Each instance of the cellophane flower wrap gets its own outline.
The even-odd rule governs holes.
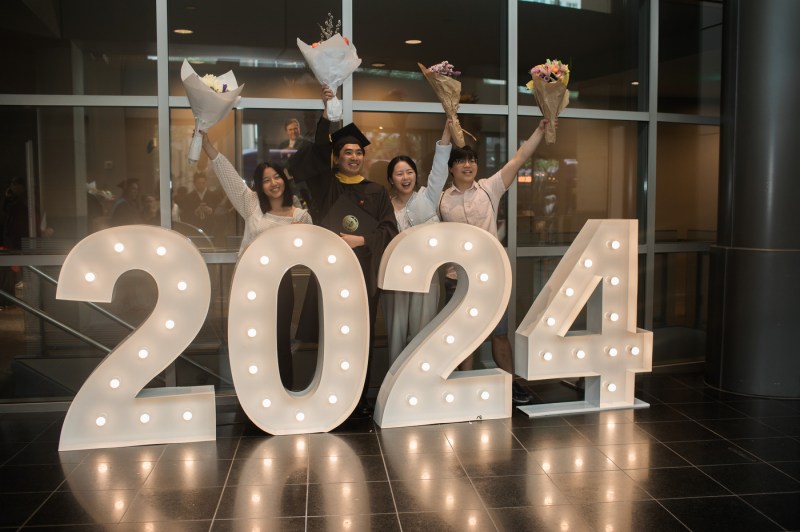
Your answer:
[[[347,39],[341,36],[338,32],[341,25],[340,21],[334,26],[332,16],[329,12],[325,26],[320,25],[321,32],[320,41],[308,45],[297,37],[297,45],[309,67],[322,85],[327,85],[334,93],[334,97],[326,102],[326,110],[329,121],[338,121],[342,119],[342,103],[335,95],[336,91],[361,63],[354,45]]]
[[[191,164],[196,163],[199,159],[202,143],[201,131],[205,131],[224,118],[240,99],[240,93],[244,86],[238,86],[232,70],[220,76],[215,76],[208,74],[202,77],[198,76],[188,61],[184,60],[181,70],[181,79],[196,121],[195,128],[195,133],[191,141],[188,158]]]
[[[457,114],[461,96],[461,82],[454,78],[461,73],[455,70],[449,62],[444,61],[429,68],[419,63],[418,65],[425,78],[432,87],[444,110],[446,115],[451,121],[450,130],[453,144],[461,149],[465,144],[464,133],[459,122]]]
[[[545,139],[548,144],[554,143],[556,139],[556,133],[554,121],[569,102],[569,93],[567,89],[570,75],[569,66],[558,60],[547,59],[546,63],[534,66],[530,72],[532,79],[527,85],[533,92],[543,116],[549,121],[545,131]]]

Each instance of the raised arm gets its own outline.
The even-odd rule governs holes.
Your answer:
[[[424,193],[430,205],[438,205],[439,197],[441,193],[448,176],[448,161],[452,147],[450,131],[451,120],[449,118],[445,124],[441,139],[436,144],[434,157],[431,170]]]
[[[548,119],[542,119],[537,127],[528,139],[519,149],[511,159],[505,164],[501,170],[501,177],[507,190],[516,178],[519,170],[525,162],[533,155],[544,135],[545,127],[548,123]],[[557,119],[554,124],[557,126]]]
[[[230,162],[222,155],[218,151],[210,141],[206,132],[201,132],[203,139],[203,149],[210,159],[212,167],[219,180],[221,185],[232,204],[239,214],[245,219],[250,216],[255,209],[259,208],[257,194],[247,186],[241,177]]]

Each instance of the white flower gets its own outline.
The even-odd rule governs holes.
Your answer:
[[[204,84],[216,92],[221,93],[226,92],[226,88],[217,78],[217,77],[211,74],[206,74],[200,79]]]

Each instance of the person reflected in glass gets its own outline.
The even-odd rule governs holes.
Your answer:
[[[142,210],[140,200],[140,183],[138,178],[129,178],[119,183],[118,187],[122,189],[122,195],[113,206],[110,221],[111,226],[117,226],[133,224],[141,224],[143,221]]]
[[[239,256],[262,233],[272,228],[295,223],[312,224],[311,218],[306,210],[294,206],[291,190],[283,176],[283,169],[275,163],[262,162],[254,170],[251,188],[247,185],[228,159],[215,148],[209,139],[207,132],[201,132],[203,140],[203,148],[211,163],[212,168],[232,205],[245,221],[245,227],[239,251]],[[291,270],[281,280],[278,291],[277,316],[277,346],[281,380],[286,389],[293,389],[294,376],[291,349],[291,327],[294,304],[294,294]]]
[[[448,176],[448,162],[451,150],[449,125],[451,121],[447,119],[441,138],[436,144],[432,166],[426,186],[418,187],[416,163],[409,157],[403,154],[393,158],[388,164],[387,177],[391,190],[390,195],[399,231],[404,231],[414,226],[440,222],[437,211],[440,196]],[[438,274],[433,276],[430,288],[427,293],[421,293],[397,291],[383,291],[381,302],[388,335],[388,349],[391,363],[395,361],[408,344],[438,313],[440,287]]]
[[[451,152],[448,164],[453,180],[452,184],[442,195],[440,203],[441,221],[466,223],[483,229],[496,237],[498,236],[498,214],[501,198],[515,181],[522,166],[533,154],[542,140],[548,120],[542,119],[535,130],[514,155],[501,169],[489,178],[478,180],[478,158],[473,149],[468,145],[461,148],[454,148]],[[507,308],[491,335],[492,356],[497,367],[514,375],[512,347],[508,335],[508,313]],[[512,386],[512,401],[516,404],[524,404],[531,401],[532,397],[516,380]],[[446,299],[449,300],[455,292],[458,280],[455,268],[451,266],[447,272],[445,282]],[[471,370],[474,363],[472,354],[459,365],[460,370]]]

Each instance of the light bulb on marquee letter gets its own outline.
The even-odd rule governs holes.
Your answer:
[[[478,347],[504,313],[511,290],[511,271],[507,256],[497,239],[485,231],[465,224],[451,223],[439,223],[416,226],[402,232],[392,240],[382,256],[378,282],[383,289],[416,292],[427,292],[438,267],[446,263],[456,263],[459,281],[453,300],[419,334],[417,338],[396,359],[381,387],[375,409],[375,420],[382,428],[483,419],[496,419],[511,416],[510,392],[511,374],[495,369],[467,372],[454,372],[459,363]],[[430,245],[433,238],[437,245]]]
[[[148,383],[185,350],[203,324],[209,304],[210,284],[207,267],[196,247],[179,233],[153,226],[128,225],[99,231],[83,239],[71,250],[62,267],[56,295],[57,299],[102,302],[110,302],[117,279],[131,269],[143,270],[152,276],[158,289],[158,298],[149,317],[103,359],[86,380],[71,403],[62,427],[59,451],[178,442],[215,440],[216,436],[215,392],[213,386],[166,388],[144,388]],[[187,411],[193,412],[192,423],[178,425],[172,421]],[[96,273],[95,281],[87,283],[84,276],[87,271]],[[175,290],[185,282],[186,291]],[[153,352],[143,346],[159,346]],[[105,421],[101,428],[97,423],[101,417]],[[149,421],[142,421],[145,411]]]

